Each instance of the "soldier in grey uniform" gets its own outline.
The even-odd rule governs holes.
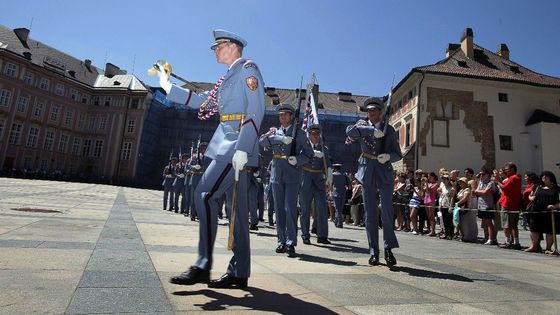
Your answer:
[[[369,264],[377,265],[379,260],[378,227],[378,207],[377,192],[379,191],[381,201],[384,248],[384,255],[387,265],[390,267],[396,264],[396,260],[392,252],[393,247],[398,249],[399,245],[393,228],[394,212],[392,203],[393,185],[393,172],[392,163],[402,159],[402,155],[395,131],[391,125],[383,126],[382,112],[385,107],[383,99],[376,97],[370,97],[365,100],[362,110],[367,111],[369,118],[360,120],[354,125],[348,127],[346,133],[351,140],[359,140],[362,152],[358,162],[358,170],[355,177],[362,185],[362,193],[366,217],[366,228],[369,245],[370,255]]]
[[[294,107],[289,104],[281,104],[278,109],[280,122],[281,126],[277,128],[273,127],[266,133],[261,136],[259,142],[262,147],[272,150],[273,156],[270,174],[270,180],[275,205],[278,242],[276,253],[288,253],[288,257],[295,257],[295,246],[297,246],[297,201],[301,177],[301,170],[300,166],[306,163],[313,155],[313,151],[307,142],[306,136],[303,131],[298,131],[295,143],[295,155],[291,155],[294,140],[292,136],[293,126]]]
[[[182,153],[181,156],[181,161],[176,164],[175,172],[176,176],[173,185],[175,197],[174,195],[174,209],[176,213],[180,212],[180,214],[184,212],[186,207],[185,190],[185,180],[187,173],[187,164],[189,157],[189,153]],[[179,208],[179,199],[181,196],[181,204]]]
[[[205,158],[205,153],[208,145],[209,144],[205,142],[201,142],[198,146],[196,152],[191,159],[189,167],[190,174],[191,174],[189,182],[190,191],[189,192],[191,203],[190,215],[191,221],[195,221],[198,217],[197,207],[195,203],[195,192],[198,185],[203,175],[204,171],[207,167]]]
[[[328,221],[327,217],[326,192],[327,187],[331,186],[333,178],[331,163],[329,159],[328,149],[321,143],[321,129],[319,125],[312,125],[308,127],[308,141],[313,150],[313,157],[306,163],[302,167],[302,177],[299,198],[301,209],[300,223],[302,234],[303,244],[310,244],[310,210],[312,201],[315,200],[315,212],[314,225],[317,224],[317,243],[330,244],[328,237]]]
[[[259,204],[258,200],[259,194],[259,185],[261,180],[259,176],[260,176],[258,168],[252,168],[251,170],[249,183],[248,198],[249,212],[250,224],[249,229],[251,230],[258,231],[258,224],[259,220],[258,215],[258,208]]]
[[[163,174],[163,180],[162,185],[164,189],[163,202],[163,210],[166,210],[168,201],[169,199],[169,211],[174,210],[174,195],[173,184],[176,176],[175,172],[175,168],[177,163],[177,157],[171,155],[170,159],[169,164],[164,167]]]
[[[245,166],[258,166],[258,136],[265,109],[264,100],[264,83],[258,67],[254,62],[242,58],[242,52],[247,42],[237,34],[222,30],[215,30],[213,34],[215,41],[212,47],[218,62],[227,65],[228,72],[218,80],[213,90],[206,94],[197,94],[192,91],[170,84],[168,75],[162,69],[158,72],[161,87],[167,92],[167,99],[199,110],[199,117],[205,118],[218,113],[220,122],[207,148],[206,155],[211,161],[195,190],[194,199],[200,222],[199,235],[198,258],[194,265],[182,274],[171,278],[170,282],[175,284],[190,285],[197,283],[207,283],[210,288],[246,288],[250,271],[250,250],[248,224],[247,187],[249,173],[243,170]],[[209,281],[213,260],[213,252],[218,223],[217,217],[219,198],[234,185],[234,179],[238,187],[233,246],[233,254],[226,273],[220,279]]]
[[[343,209],[345,202],[346,204],[347,190],[349,190],[350,182],[347,175],[341,170],[342,164],[333,164],[333,182],[332,191],[331,195],[333,199],[335,207],[335,218],[334,222],[336,227],[342,228],[343,224]]]

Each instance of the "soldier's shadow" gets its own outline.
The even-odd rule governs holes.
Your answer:
[[[223,291],[214,291],[206,289],[195,291],[178,291],[173,293],[174,295],[185,296],[204,295],[212,300],[202,304],[193,304],[200,307],[204,310],[213,311],[219,310],[234,309],[241,307],[254,310],[279,313],[280,314],[300,314],[304,313],[308,314],[324,314],[328,315],[336,313],[323,306],[309,302],[301,300],[286,293],[279,293],[265,290],[258,288],[250,287],[242,290],[246,292],[243,296],[237,297],[222,293]]]
[[[344,266],[352,266],[357,265],[357,263],[352,261],[346,261],[329,258],[300,253],[296,255],[298,259],[299,257],[299,260],[316,263],[330,264]]]
[[[410,275],[410,276],[435,279],[449,280],[463,282],[474,282],[473,279],[459,275],[455,274],[451,274],[414,268],[401,266],[393,266],[390,270],[394,272],[404,272]]]
[[[320,246],[316,245],[316,246],[328,249],[329,250],[337,252],[348,252],[364,254],[368,254],[369,252],[368,248],[359,247],[351,245],[338,243],[333,243],[329,246]]]

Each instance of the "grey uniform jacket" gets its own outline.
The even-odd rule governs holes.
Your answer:
[[[289,164],[286,158],[273,158],[271,163],[270,176],[270,183],[296,183],[300,182],[301,178],[300,172],[301,170],[300,166],[306,163],[313,155],[313,151],[309,145],[306,137],[304,131],[299,131],[295,140],[297,164],[293,166]],[[286,157],[291,154],[291,148],[294,142],[286,145],[281,141],[284,136],[292,136],[293,124],[285,132],[280,128],[273,127],[266,133],[261,136],[259,142],[262,147],[272,150],[273,155]]]
[[[325,190],[325,184],[326,180],[325,167],[324,163],[326,162],[326,166],[327,168],[331,166],[328,149],[320,144],[313,145],[309,142],[310,147],[314,150],[323,151],[324,155],[324,160],[323,158],[311,157],[302,167],[302,189],[306,191],[310,189],[314,188],[318,190]]]
[[[249,153],[247,166],[258,166],[258,147],[257,142],[260,126],[265,112],[264,97],[264,83],[260,72],[255,63],[244,59],[239,59],[229,69],[217,91],[217,100],[220,116],[232,114],[244,114],[244,119],[220,122],[207,148],[205,156],[214,160],[230,163],[236,149]],[[167,96],[168,99],[176,103],[183,104],[197,110],[207,98],[206,92],[199,95],[189,90],[173,85],[171,90]],[[255,80],[259,83],[256,88],[252,84]]]

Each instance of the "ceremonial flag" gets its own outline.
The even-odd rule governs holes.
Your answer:
[[[308,127],[315,124],[319,124],[319,122],[315,103],[314,98],[312,93],[310,93],[309,98],[307,103],[304,117],[302,125],[302,130],[306,132]]]

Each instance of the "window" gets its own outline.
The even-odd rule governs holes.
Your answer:
[[[73,116],[73,111],[69,110],[67,110],[65,115],[65,119],[64,124],[67,125],[71,125]]]
[[[39,134],[39,128],[35,126],[31,126],[29,132],[27,141],[26,146],[29,147],[35,148],[37,145],[38,138]]]
[[[61,153],[66,153],[66,147],[68,142],[69,136],[66,134],[61,134],[58,148],[58,152]]]
[[[103,140],[96,140],[95,142],[93,156],[97,158],[99,158],[101,155],[103,144]]]
[[[11,77],[17,77],[17,72],[18,68],[16,64],[8,63],[7,62],[4,70],[4,74]]]
[[[85,94],[82,94],[82,98],[81,96],[82,101],[81,102],[85,104],[87,104],[89,101],[89,95]]]
[[[107,117],[103,116],[101,117],[100,118],[99,125],[99,129],[102,130],[106,129]]]
[[[51,121],[57,121],[58,117],[59,110],[59,106],[57,106],[53,105],[51,109],[50,118]]]
[[[22,129],[22,124],[20,123],[13,123],[12,126],[9,137],[9,143],[14,145],[18,145],[20,140],[20,137]]]
[[[82,156],[89,156],[91,152],[92,139],[85,139],[83,142]]]
[[[32,158],[30,156],[26,156],[24,159],[24,164],[23,162],[24,169],[29,170],[31,170],[32,166]]]
[[[79,150],[81,143],[81,138],[77,138],[77,136],[74,140],[71,153],[73,155],[79,155]]]
[[[49,128],[46,132],[44,141],[43,150],[52,151],[53,149],[54,137],[55,133],[54,130],[50,129]]]
[[[48,161],[46,159],[42,159],[40,165],[40,169],[43,170],[47,170],[48,165]]]
[[[444,119],[432,119],[432,146],[445,147],[449,147],[449,121]]]
[[[85,115],[81,113],[79,115],[78,124],[78,128],[82,129],[84,127],[85,119]]]
[[[24,74],[23,78],[23,82],[28,85],[33,85],[33,73],[26,71]]]
[[[79,99],[79,92],[77,90],[73,89],[71,89],[70,92],[70,98],[74,101],[78,101]]]
[[[512,138],[511,136],[503,135],[499,135],[500,147],[501,150],[513,151],[512,144]]]
[[[506,93],[499,93],[499,101],[502,102],[508,102],[508,94]]]
[[[130,142],[124,142],[123,145],[121,153],[121,160],[130,160],[131,150],[132,143]]]
[[[23,113],[26,111],[29,100],[29,97],[19,96],[16,109],[18,113]]]
[[[65,88],[65,86],[63,84],[59,83],[57,83],[55,87],[55,94],[60,96],[64,96]]]
[[[411,137],[411,124],[409,123],[408,122],[405,126],[405,147],[411,146],[410,145]]]
[[[88,128],[89,130],[93,130],[95,129],[96,117],[94,115],[90,115],[89,117]]]
[[[128,121],[127,132],[129,133],[133,133],[134,131],[134,126],[135,122],[134,120],[130,120]]]
[[[137,109],[139,105],[139,99],[133,99],[131,103],[131,108],[133,109]]]
[[[1,117],[0,118],[0,139],[1,139],[3,135],[3,131],[5,126],[5,119]]]
[[[7,90],[0,90],[0,106],[9,106],[11,94],[11,91]]]
[[[109,106],[111,106],[112,98],[111,96],[105,96],[104,105],[108,107]]]
[[[100,97],[98,96],[94,96],[92,99],[92,104],[95,106],[99,106],[100,102]]]
[[[46,78],[41,78],[39,85],[39,88],[43,90],[48,91],[49,89],[50,84],[50,80]]]
[[[33,112],[33,116],[37,117],[41,117],[43,112],[44,104],[43,102],[38,100],[39,101],[36,101],[35,107]]]

